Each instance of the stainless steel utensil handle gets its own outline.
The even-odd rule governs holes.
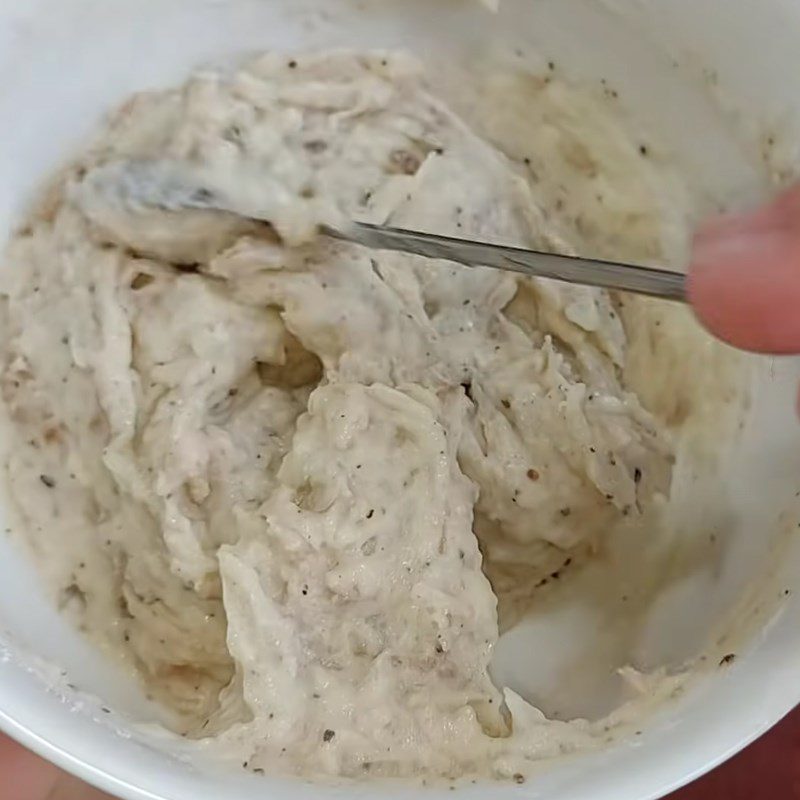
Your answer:
[[[408,252],[429,258],[449,260],[468,266],[486,266],[509,270],[533,276],[610,289],[622,290],[671,300],[686,301],[686,282],[683,274],[640,266],[529,250],[363,223],[355,223],[345,231],[323,228],[326,235],[355,242],[372,248]]]

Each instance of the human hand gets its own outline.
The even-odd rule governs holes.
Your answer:
[[[696,235],[689,273],[689,298],[699,319],[713,334],[739,348],[756,352],[776,354],[800,354],[800,184],[757,211],[738,215],[730,215],[711,220],[702,226]]]
[[[109,796],[90,787],[29,752],[13,741],[0,735],[0,800],[112,800]]]

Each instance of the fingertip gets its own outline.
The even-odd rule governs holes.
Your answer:
[[[688,278],[688,296],[697,316],[704,326],[716,336],[741,349],[765,353],[800,353],[800,231],[758,226],[756,230],[737,228],[714,234],[705,233],[696,238]]]

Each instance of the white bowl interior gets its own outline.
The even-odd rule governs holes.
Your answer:
[[[21,4],[0,1],[0,56],[7,79],[0,88],[0,115],[6,121],[0,157],[0,229],[8,230],[43,176],[77,148],[105,111],[133,91],[178,82],[198,63],[224,62],[243,51],[341,46],[401,46],[425,55],[488,48],[540,65],[553,58],[569,77],[617,87],[634,124],[655,133],[712,206],[748,205],[765,193],[771,174],[794,175],[800,140],[800,100],[787,77],[800,70],[800,5],[784,0],[760,3],[757,14],[749,0],[651,0],[504,0],[497,16],[468,0],[318,0],[31,0]],[[496,657],[495,676],[559,716],[600,715],[619,700],[620,682],[613,669],[631,659],[640,667],[677,666],[719,632],[721,652],[738,651],[736,664],[707,677],[648,721],[639,737],[553,767],[524,787],[491,787],[493,796],[636,799],[659,796],[725,757],[780,718],[800,699],[800,599],[784,590],[800,590],[800,541],[795,493],[800,487],[800,427],[793,414],[798,363],[765,359],[757,363],[758,380],[748,421],[735,448],[726,456],[713,491],[701,486],[686,496],[724,535],[724,546],[714,564],[670,580],[634,631],[613,625],[586,604],[566,598],[504,637]],[[332,796],[337,790],[203,770],[174,758],[168,739],[134,734],[126,719],[154,720],[158,713],[49,607],[32,566],[4,537],[0,539],[0,726],[49,757],[110,790],[130,798],[231,798]],[[74,683],[102,700],[76,702],[63,694],[65,683]],[[632,565],[624,561],[608,580],[621,580]],[[457,794],[485,795],[486,787],[459,788]],[[416,791],[386,788],[387,795],[415,797]],[[763,155],[767,137],[777,140],[767,159]],[[361,787],[348,794],[375,794],[375,787]],[[739,625],[725,628],[735,608]],[[102,704],[122,713],[102,714]]]

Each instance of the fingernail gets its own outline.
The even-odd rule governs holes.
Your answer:
[[[773,252],[775,248],[781,246],[784,237],[780,231],[748,231],[739,226],[734,233],[696,239],[692,256],[691,269],[696,271],[712,267],[719,267],[731,262],[740,262],[744,259],[759,261],[765,254]]]
[[[734,214],[729,214],[708,220],[699,227],[694,241],[697,248],[721,239],[735,239],[742,236],[758,236],[771,233],[778,233],[786,229],[786,222],[785,215],[776,210],[775,205],[757,210]]]

